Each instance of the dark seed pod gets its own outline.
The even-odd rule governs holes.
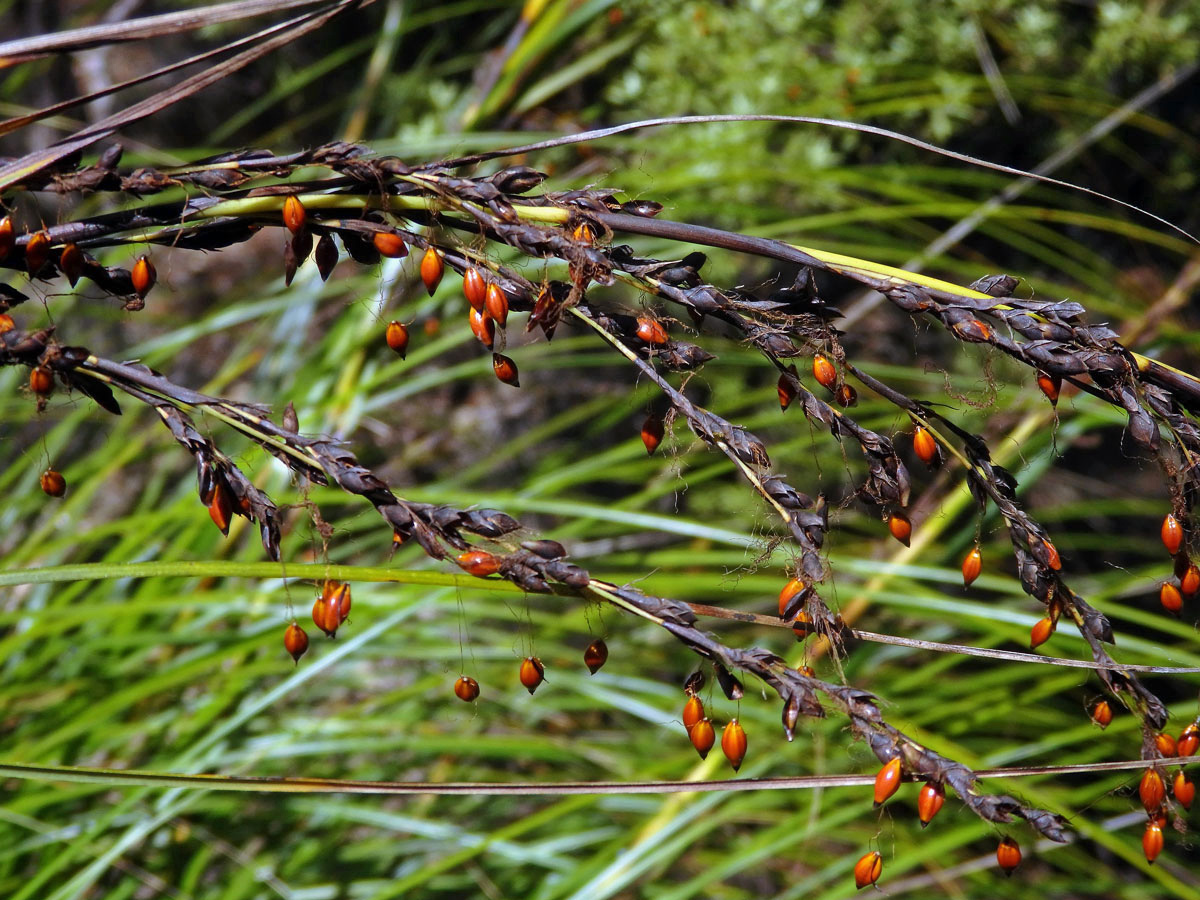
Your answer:
[[[338,262],[339,256],[335,241],[330,234],[322,234],[316,243],[314,254],[314,260],[322,280],[327,281]]]
[[[736,701],[741,699],[744,695],[744,689],[742,683],[723,665],[715,662],[714,667],[719,685],[729,701]]]
[[[685,694],[692,695],[698,694],[703,688],[706,682],[705,674],[701,670],[696,670],[689,675],[685,681],[683,688]]]
[[[501,382],[516,387],[520,387],[518,370],[514,361],[510,358],[501,354],[493,353],[493,369],[496,376]]]
[[[470,574],[481,578],[497,573],[500,568],[500,559],[485,551],[474,550],[465,552],[457,557],[457,564]]]
[[[858,398],[857,391],[851,386],[845,383],[838,385],[834,392],[834,398],[836,403],[843,408],[849,408],[855,406]]]
[[[83,253],[75,243],[69,243],[62,249],[59,260],[59,267],[73,288],[83,273],[86,261]]]
[[[532,695],[544,681],[544,667],[540,660],[529,656],[521,664],[519,674],[520,682],[528,691]]]
[[[874,806],[879,807],[894,795],[900,786],[902,778],[902,760],[897,756],[888,761],[877,773],[874,786]]]
[[[140,299],[144,299],[155,284],[157,279],[156,269],[147,255],[142,254],[135,263],[131,273],[131,279],[135,292]]]
[[[652,412],[644,420],[641,431],[641,438],[648,454],[652,456],[660,444],[665,434],[665,424],[662,418]]]
[[[715,742],[715,731],[709,719],[704,717],[692,727],[688,732],[691,741],[701,758],[705,759]]]
[[[1010,837],[1003,837],[997,849],[997,863],[1008,877],[1019,865],[1021,861],[1021,852],[1018,843]]]
[[[739,770],[747,752],[747,739],[746,734],[738,719],[734,718],[728,723],[723,732],[721,744],[723,752],[735,772]]]
[[[283,202],[282,217],[284,224],[293,235],[298,234],[305,229],[307,215],[306,210],[301,200],[296,195],[288,195]]]
[[[880,852],[872,851],[859,859],[854,868],[854,873],[856,888],[860,890],[877,882],[882,872],[882,858]]]
[[[398,321],[391,321],[386,328],[385,337],[388,346],[403,359],[406,355],[409,343],[409,329],[402,323]]]
[[[480,689],[476,680],[470,677],[463,675],[458,678],[454,685],[454,692],[459,699],[465,702],[473,702],[479,697]]]
[[[381,256],[389,258],[405,258],[408,254],[408,249],[402,237],[394,232],[384,232],[376,231],[372,237],[372,243]]]
[[[790,374],[787,372],[780,374],[777,384],[777,392],[781,410],[785,411],[795,399],[798,394],[797,390],[793,382],[795,375],[795,367],[792,365]]]
[[[50,241],[48,233],[43,230],[35,233],[30,236],[26,244],[25,251],[26,268],[30,277],[35,277],[44,266],[49,257]]]
[[[505,327],[509,310],[509,305],[507,295],[495,282],[488,284],[485,293],[485,307],[486,311],[500,327]]]
[[[665,328],[656,320],[648,317],[642,316],[637,319],[636,337],[645,343],[653,345],[661,345],[668,342],[669,336]]]
[[[434,294],[444,274],[445,266],[441,253],[431,246],[424,252],[420,266],[420,276],[430,296]]]
[[[309,641],[307,634],[294,620],[285,630],[284,639],[284,646],[296,664],[308,649]]]
[[[561,559],[567,556],[566,548],[557,541],[546,539],[541,539],[520,542],[521,548],[527,550],[544,559],[549,560]]]
[[[463,288],[464,294],[470,305],[475,311],[483,311],[485,302],[487,286],[480,272],[473,267],[469,267],[465,272],[463,278]]]
[[[212,498],[208,506],[210,517],[223,535],[227,536],[232,516],[232,505],[229,491],[221,481],[216,481],[214,485]]]
[[[584,662],[590,673],[594,675],[607,662],[608,656],[608,650],[605,640],[597,638],[585,649],[584,658]]]
[[[40,475],[40,486],[43,492],[49,496],[54,497],[62,497],[65,493],[67,485],[64,476],[59,472],[52,469],[48,469]]]

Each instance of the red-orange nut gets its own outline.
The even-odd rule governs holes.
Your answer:
[[[1165,798],[1165,785],[1161,775],[1156,768],[1148,768],[1144,773],[1139,784],[1139,797],[1146,811],[1152,814],[1159,809]]]
[[[1059,398],[1062,381],[1061,377],[1057,376],[1053,376],[1043,372],[1038,372],[1037,377],[1037,385],[1042,392],[1052,404],[1056,404]]]
[[[694,726],[704,718],[704,709],[703,704],[699,697],[693,694],[689,696],[685,704],[682,715],[682,720],[686,730],[690,731]]]
[[[1179,589],[1174,585],[1169,582],[1164,582],[1160,587],[1160,603],[1165,610],[1173,614],[1178,614],[1181,610],[1183,606],[1183,598]]]
[[[29,383],[30,389],[34,394],[44,397],[49,395],[52,392],[54,384],[54,377],[52,372],[48,367],[42,366],[36,366],[31,370]]]
[[[480,693],[480,689],[476,680],[468,676],[462,675],[456,681],[454,685],[454,692],[459,699],[465,702],[471,702],[477,699]]]
[[[997,863],[1006,875],[1010,875],[1019,865],[1021,861],[1021,852],[1018,843],[1010,837],[1004,837],[999,844],[997,850]]]
[[[1185,772],[1181,769],[1174,778],[1172,788],[1175,799],[1186,809],[1190,809],[1195,797],[1196,791],[1195,783],[1188,778]]]
[[[1099,700],[1091,709],[1089,714],[1093,722],[1103,729],[1111,723],[1113,716],[1112,708],[1106,700]]]
[[[962,564],[962,571],[964,587],[970,586],[979,576],[982,570],[982,560],[980,547],[976,544],[968,553],[964,558]]]
[[[739,770],[747,752],[747,739],[745,731],[735,717],[726,726],[723,732],[721,742],[722,750],[735,772]]]
[[[506,294],[495,282],[488,284],[485,294],[485,309],[500,327],[506,326],[507,318],[509,311],[509,302]]]
[[[232,516],[232,499],[228,490],[218,481],[214,486],[212,498],[208,506],[210,517],[222,534],[227,536]]]
[[[515,361],[508,357],[501,354],[493,353],[493,368],[495,376],[503,383],[516,387],[520,387],[519,374]]]
[[[474,550],[462,553],[457,558],[458,565],[470,574],[479,577],[486,577],[496,573],[500,570],[500,559],[492,554],[482,550]]]
[[[465,272],[463,278],[463,288],[464,294],[470,305],[474,310],[483,311],[485,302],[487,286],[480,272],[475,267],[470,267]]]
[[[16,327],[13,319],[8,315],[4,313],[0,313],[0,334],[2,334],[12,330]]]
[[[1053,571],[1058,571],[1062,569],[1061,559],[1055,546],[1048,540],[1043,539],[1043,546],[1045,550],[1047,564]]]
[[[1160,755],[1164,758],[1171,758],[1175,757],[1177,749],[1177,743],[1175,738],[1171,735],[1164,732],[1155,735],[1155,746]]]
[[[1200,568],[1193,563],[1189,563],[1181,578],[1180,589],[1185,596],[1190,597],[1200,591]]]
[[[1184,534],[1182,526],[1178,519],[1173,514],[1169,513],[1164,518],[1160,531],[1162,542],[1168,553],[1173,556],[1179,552],[1183,544]]]
[[[40,486],[44,493],[53,497],[62,497],[65,493],[67,485],[64,476],[59,472],[52,469],[48,469],[40,475]]]
[[[85,265],[85,255],[75,243],[67,243],[61,252],[59,259],[59,268],[67,278],[70,285],[74,286],[83,273]]]
[[[905,513],[901,512],[895,512],[890,515],[887,522],[889,531],[892,536],[906,547],[910,545],[910,540],[912,532],[912,526],[911,521]]]
[[[928,465],[934,465],[938,459],[938,445],[931,432],[919,424],[914,430],[913,439],[913,449],[920,460]]]
[[[6,258],[15,246],[15,231],[11,216],[7,215],[0,219],[0,259]]]
[[[317,628],[330,637],[334,637],[340,624],[340,615],[337,607],[331,604],[328,597],[321,595],[316,598],[312,610],[312,619]]]
[[[941,809],[945,801],[945,791],[943,786],[935,782],[927,782],[920,791],[917,804],[919,819],[923,829]]]
[[[144,299],[157,281],[157,272],[149,257],[143,254],[135,263],[131,273],[131,281],[137,296]]]
[[[665,328],[657,320],[644,316],[637,319],[636,336],[645,343],[659,345],[667,343],[669,336]]]
[[[423,255],[420,266],[420,276],[430,296],[434,294],[444,274],[445,266],[442,256],[436,249],[429,247]]]
[[[285,630],[284,639],[285,650],[292,656],[293,660],[297,663],[307,650],[309,645],[309,640],[307,634],[294,620]]]
[[[834,392],[834,398],[836,403],[840,406],[847,408],[855,406],[858,398],[857,391],[851,385],[844,383],[838,385]]]
[[[703,718],[687,731],[691,741],[701,758],[705,759],[715,742],[715,730],[708,718]]]
[[[1200,725],[1193,723],[1184,728],[1177,741],[1177,754],[1182,757],[1195,755],[1200,746]]]
[[[519,672],[519,678],[521,683],[528,691],[532,695],[544,680],[544,666],[538,658],[528,657],[522,661]]]
[[[874,806],[879,807],[894,795],[900,786],[902,777],[902,760],[897,756],[888,761],[877,773],[874,785]]]
[[[665,434],[665,424],[662,418],[652,413],[644,421],[641,430],[641,438],[649,456],[653,454],[661,443]]]
[[[282,211],[282,218],[285,225],[292,234],[299,234],[305,227],[307,215],[306,210],[301,200],[296,195],[288,195],[283,202]]]
[[[26,243],[25,252],[26,267],[30,277],[35,276],[43,268],[49,257],[50,241],[49,234],[43,230],[31,235]]]
[[[598,638],[590,643],[585,650],[584,657],[585,666],[588,668],[590,674],[595,674],[598,670],[604,666],[607,661],[609,653],[606,643],[602,638]]]
[[[391,349],[404,359],[409,345],[409,328],[399,321],[391,321],[386,328],[385,335],[386,342]]]
[[[861,857],[854,866],[854,875],[856,888],[860,890],[877,882],[882,872],[882,858],[880,853],[875,850]]]
[[[813,376],[817,382],[826,388],[832,390],[838,381],[836,369],[831,361],[823,355],[818,354],[814,357],[812,365]]]
[[[1030,645],[1031,649],[1035,649],[1049,640],[1055,629],[1055,624],[1050,617],[1045,617],[1037,622],[1031,629],[1030,638]]]
[[[781,408],[784,412],[795,399],[798,393],[793,380],[795,378],[794,365],[789,372],[784,372],[780,374],[777,384],[777,394]]]
[[[796,598],[804,594],[806,587],[805,583],[797,579],[793,578],[788,581],[780,591],[778,599],[779,618],[788,618],[788,613]]]
[[[402,237],[398,233],[387,231],[376,231],[372,237],[372,243],[381,256],[389,258],[405,258],[408,254],[408,249]]]
[[[495,340],[495,322],[486,311],[471,309],[469,313],[469,320],[471,331],[482,344],[489,349],[493,348]]]
[[[1148,863],[1153,864],[1160,854],[1164,846],[1164,837],[1162,828],[1157,822],[1151,822],[1146,825],[1142,839],[1143,850]]]

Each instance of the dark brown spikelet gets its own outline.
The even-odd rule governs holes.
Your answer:
[[[327,281],[339,261],[339,256],[336,244],[332,236],[328,234],[324,234],[317,240],[313,256],[322,281]]]
[[[291,655],[296,664],[307,650],[309,645],[309,640],[307,634],[294,620],[285,630],[284,639],[285,650]]]
[[[598,638],[589,644],[584,653],[584,662],[590,673],[594,675],[598,670],[604,666],[608,658],[608,650],[605,640]]]

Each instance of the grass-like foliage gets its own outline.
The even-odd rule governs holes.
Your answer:
[[[9,155],[0,164],[0,425],[3,429],[0,690],[0,897],[152,897],[846,897],[869,885],[912,896],[1200,897],[1188,822],[1200,728],[1195,699],[1200,387],[1186,304],[1200,278],[1196,214],[1179,196],[1193,185],[1195,100],[1164,108],[1194,73],[1194,12],[1105,5],[1094,21],[1045,5],[966,4],[935,22],[907,10],[793,12],[787,4],[649,6],[543,0],[512,9],[469,1],[426,10],[398,0],[247,0],[38,33],[0,45]]]

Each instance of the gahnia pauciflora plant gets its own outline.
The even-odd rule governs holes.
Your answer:
[[[702,757],[719,739],[699,697],[708,671],[730,701],[742,699],[748,678],[772,691],[788,742],[805,718],[834,716],[879,759],[874,802],[882,806],[904,781],[921,782],[918,813],[923,826],[941,809],[948,789],[978,817],[1001,826],[1020,818],[1035,834],[1055,842],[1069,841],[1068,822],[1037,803],[983,788],[978,770],[928,747],[895,722],[884,692],[855,684],[840,667],[858,641],[896,642],[931,650],[1019,659],[1029,655],[940,644],[857,630],[827,597],[829,512],[851,501],[871,509],[895,539],[907,545],[914,533],[908,448],[924,468],[965,480],[980,514],[994,509],[1004,521],[1020,585],[1043,617],[1033,629],[1031,647],[1045,643],[1064,620],[1082,636],[1107,696],[1090,713],[1103,728],[1112,717],[1111,699],[1127,708],[1142,725],[1140,798],[1147,814],[1142,848],[1149,862],[1159,855],[1168,818],[1181,827],[1195,790],[1185,770],[1200,741],[1196,722],[1169,738],[1167,706],[1143,680],[1146,673],[1180,676],[1186,669],[1124,665],[1113,652],[1110,620],[1070,585],[1051,529],[1030,515],[1013,475],[994,460],[989,444],[946,408],[906,394],[845,349],[825,287],[849,281],[878,292],[903,313],[966,344],[988,347],[1023,366],[1052,405],[1063,391],[1084,392],[1122,412],[1129,441],[1157,460],[1172,501],[1162,523],[1162,541],[1175,566],[1159,596],[1173,614],[1200,591],[1193,509],[1200,481],[1200,379],[1132,350],[1071,299],[1025,297],[1017,277],[984,274],[968,287],[817,249],[668,219],[659,203],[599,187],[557,191],[535,157],[566,140],[453,159],[413,163],[344,141],[281,155],[263,150],[235,150],[170,168],[123,167],[117,142],[84,157],[121,126],[176,102],[239,67],[237,56],[174,89],[0,168],[5,204],[19,192],[122,200],[109,211],[41,223],[14,211],[0,220],[0,265],[14,274],[0,290],[0,364],[28,370],[32,413],[81,394],[111,416],[129,402],[149,406],[196,464],[198,495],[223,533],[238,516],[256,524],[266,558],[281,562],[281,508],[198,421],[220,421],[278,459],[299,482],[335,487],[370,504],[394,547],[415,543],[428,557],[484,579],[504,579],[524,592],[601,603],[662,629],[702,666],[685,682],[684,726]],[[703,606],[608,581],[569,559],[561,541],[534,534],[505,510],[411,501],[364,463],[347,442],[305,432],[290,407],[265,396],[257,403],[211,396],[141,364],[93,354],[78,317],[42,327],[30,310],[56,280],[88,281],[132,312],[171,299],[154,270],[155,247],[217,253],[266,229],[283,237],[281,267],[288,284],[309,259],[327,279],[345,255],[364,266],[406,257],[432,295],[446,276],[463,280],[462,324],[487,348],[498,380],[519,388],[521,352],[508,344],[514,328],[553,339],[560,328],[587,337],[658,392],[641,437],[652,454],[674,422],[729,462],[773,521],[772,539],[790,548],[792,564],[779,572],[778,618]],[[814,442],[834,441],[866,472],[842,499],[807,493],[773,465],[768,441],[700,404],[688,381],[716,357],[704,343],[713,330],[756,351],[777,387],[780,406],[806,419]],[[698,623],[707,616],[791,629],[799,641],[821,642],[839,663],[832,681],[761,648],[735,646]],[[754,255],[799,273],[759,290],[708,280],[703,247]],[[249,43],[243,63],[359,4],[329,3]],[[331,636],[350,616],[351,586],[328,579],[314,602],[312,621]],[[765,735],[749,735],[736,718],[718,736],[735,771],[749,753],[767,753]],[[887,434],[855,417],[862,391],[891,405],[909,425]],[[120,778],[86,769],[44,771],[12,762],[3,771],[21,777]],[[644,256],[623,240],[641,236],[680,248],[670,259]],[[871,850],[853,869],[858,887],[877,883],[882,857]],[[597,289],[614,286],[649,299],[640,309],[596,299]],[[299,662],[310,646],[305,629],[293,621],[284,634],[285,649]],[[102,249],[135,245],[136,261],[129,270],[100,262]],[[1022,858],[1016,841],[1005,833],[997,851],[998,866],[1010,873]],[[207,787],[294,789],[299,783],[230,778]],[[533,694],[547,673],[532,655],[521,664],[520,683]],[[413,339],[398,320],[386,328],[386,344],[403,355]],[[976,544],[962,562],[964,585],[974,582],[986,565]],[[480,696],[480,683],[463,674],[453,691],[468,703]],[[596,639],[584,658],[593,673],[606,663],[608,647]],[[67,486],[51,469],[41,477],[45,493],[60,497]],[[396,792],[455,788],[429,784],[391,786]],[[386,789],[358,782],[340,789]],[[579,143],[611,132],[570,137]],[[189,783],[181,774],[162,783]]]

